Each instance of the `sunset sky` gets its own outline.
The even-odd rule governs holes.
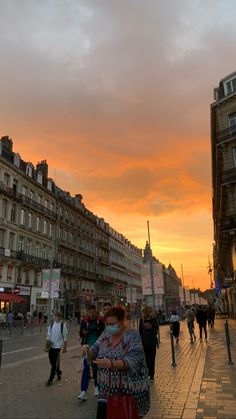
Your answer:
[[[183,264],[185,284],[208,288],[210,283],[207,271],[208,255],[212,258],[212,242],[210,136],[210,104],[213,100],[213,89],[224,76],[236,70],[235,46],[236,36],[236,0],[5,0],[0,0],[0,54],[1,60],[0,83],[0,135],[8,135],[14,140],[14,149],[20,153],[22,158],[34,163],[47,158],[50,170],[50,175],[62,189],[82,194],[85,205],[142,249],[147,239],[146,220],[150,221],[153,252],[164,264],[171,263],[179,275]]]

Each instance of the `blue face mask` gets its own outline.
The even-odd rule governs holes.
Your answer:
[[[111,335],[118,334],[120,331],[120,326],[119,324],[115,324],[113,325],[107,325],[106,328],[107,332]]]

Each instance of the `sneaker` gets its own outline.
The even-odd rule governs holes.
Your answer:
[[[46,386],[51,386],[53,384],[53,380],[51,380],[49,379],[46,384]]]
[[[81,391],[80,396],[79,394],[77,398],[80,400],[84,400],[83,401],[87,400],[87,395],[86,391]]]
[[[196,342],[196,335],[194,335],[194,339]]]
[[[58,374],[57,377],[58,381],[60,381],[62,376],[62,373]]]
[[[94,389],[94,395],[96,396],[100,395],[99,394],[98,386],[95,386]]]

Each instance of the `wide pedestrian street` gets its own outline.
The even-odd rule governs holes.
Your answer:
[[[197,341],[191,345],[189,338],[185,321],[181,323],[180,345],[176,346],[176,367],[172,366],[169,326],[161,326],[161,343],[157,353],[155,381],[150,383],[151,393],[151,409],[146,419],[173,418],[193,419],[236,418],[236,374],[235,365],[228,365],[228,360],[224,334],[224,319],[216,321],[215,330],[211,331],[208,342],[198,340],[198,331],[196,327]],[[24,335],[3,336],[3,349],[2,366],[0,378],[0,418],[5,419],[58,419],[96,419],[96,398],[93,393],[93,381],[91,380],[87,401],[83,402],[76,399],[80,389],[81,367],[81,348],[77,328],[71,330],[67,353],[62,356],[61,363],[63,374],[61,382],[56,381],[51,388],[45,386],[49,373],[49,366],[47,355],[43,350],[45,335],[44,331],[32,334],[26,331]],[[232,357],[236,361],[236,321],[229,321]]]

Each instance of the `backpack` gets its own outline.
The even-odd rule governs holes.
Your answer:
[[[61,320],[60,324],[61,322],[61,334],[64,341],[63,331],[64,325],[64,324]],[[50,325],[50,333],[52,330],[52,326],[53,328],[54,321],[52,321]]]

